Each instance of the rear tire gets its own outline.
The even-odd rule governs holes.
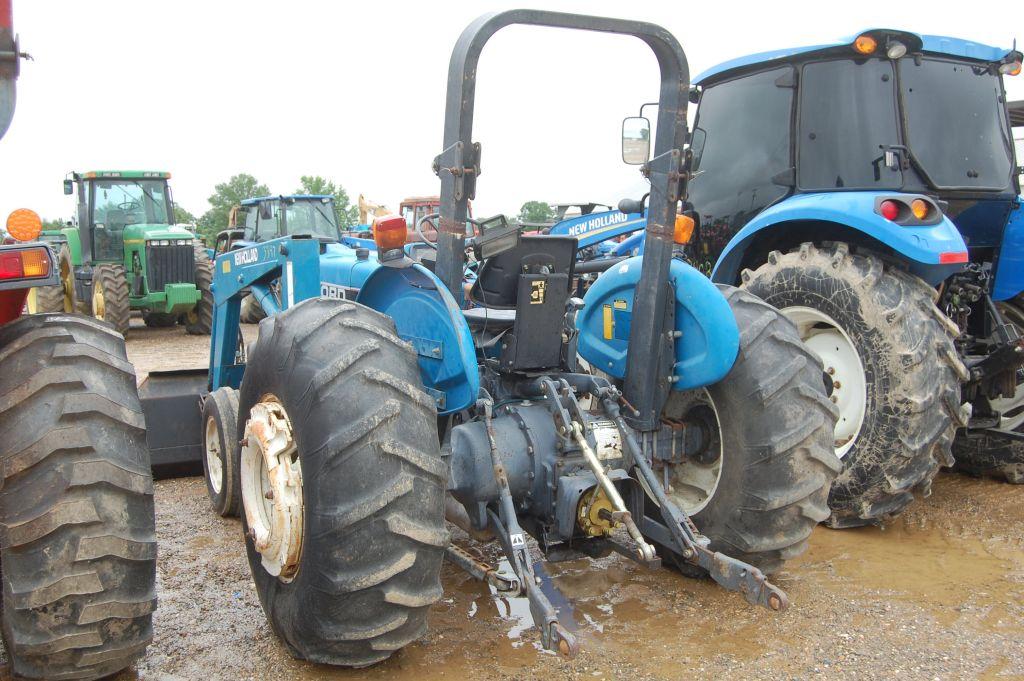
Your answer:
[[[196,286],[202,295],[191,311],[186,313],[186,332],[191,335],[207,335],[211,333],[213,317],[214,303],[211,287],[213,279],[213,263],[204,253],[202,257],[198,256],[195,263],[195,274]]]
[[[1024,484],[1024,443],[983,434],[975,435],[961,430],[954,441],[953,452],[955,460],[955,469],[974,476],[995,478],[1014,484]],[[1000,429],[1024,432],[1024,384],[1018,384],[1014,397],[993,400],[991,405],[1002,413]],[[1024,333],[1024,293],[1009,301],[997,302],[996,305],[1007,321],[1017,328],[1018,332]]]
[[[94,317],[112,324],[115,329],[123,335],[128,332],[130,325],[130,312],[129,289],[124,267],[119,264],[104,263],[96,266],[93,271],[93,292],[92,313]]]
[[[670,498],[686,511],[702,534],[711,539],[711,549],[752,564],[766,574],[777,572],[786,561],[804,552],[813,528],[829,516],[827,501],[829,486],[841,467],[832,446],[837,411],[823,391],[820,360],[800,341],[794,325],[769,305],[745,291],[727,286],[718,286],[731,306],[740,330],[740,350],[734,366],[723,380],[703,390],[672,393],[664,411],[667,417],[680,418],[710,404],[710,413],[717,417],[717,446],[703,465],[696,457],[672,470]],[[685,573],[695,572],[695,568],[668,553],[671,562]],[[703,500],[693,481],[703,481],[711,488]],[[718,475],[714,478],[707,477],[717,461]]]
[[[203,442],[204,446],[203,467],[207,490],[214,510],[222,517],[238,516],[241,492],[239,479],[240,451],[237,434],[238,392],[232,388],[222,387],[210,394],[203,404]]]
[[[254,296],[250,293],[243,298],[240,305],[240,322],[247,324],[257,324],[267,316],[261,305],[256,300]]]
[[[64,312],[64,291],[62,286],[48,286],[44,287],[35,287],[30,290],[26,303],[28,314],[53,313],[57,313]]]
[[[847,391],[852,383],[861,386],[860,426],[841,442],[843,470],[833,484],[829,500],[832,513],[827,524],[835,528],[883,523],[903,510],[918,495],[927,496],[939,467],[952,465],[951,447],[956,428],[964,423],[960,407],[960,381],[968,376],[952,342],[958,328],[935,307],[936,292],[920,279],[898,269],[887,267],[877,257],[851,254],[847,245],[840,242],[825,249],[806,242],[796,251],[784,254],[775,250],[757,271],[743,270],[743,286],[786,314],[816,314],[833,321],[839,328],[813,321],[801,327],[804,339],[833,333],[837,349],[844,339],[853,347],[859,369],[834,388]]]
[[[293,577],[286,580],[269,573],[252,537],[252,517],[266,496],[247,492],[254,479],[252,441],[242,451],[243,524],[249,561],[260,601],[273,629],[294,656],[315,662],[360,667],[381,661],[426,633],[428,607],[441,597],[440,570],[447,539],[443,511],[447,470],[440,454],[434,401],[423,392],[415,350],[396,335],[392,320],[368,308],[346,301],[310,299],[261,322],[260,336],[252,348],[239,396],[239,439],[246,436],[246,422],[257,402],[275,398],[287,413],[301,469],[303,514],[301,552]]]
[[[152,613],[156,606],[155,580],[156,548],[153,492],[143,413],[140,406],[134,370],[126,358],[124,340],[107,325],[87,317],[33,314],[0,327],[0,439],[4,444],[3,484],[0,488],[0,558],[3,586],[2,634],[14,676],[37,678],[100,678],[120,671],[142,656],[152,637]]]

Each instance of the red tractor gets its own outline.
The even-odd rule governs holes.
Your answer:
[[[13,242],[0,246],[0,528],[0,556],[3,603],[0,626],[10,668],[15,677],[94,679],[116,673],[139,659],[152,639],[152,613],[156,607],[155,576],[156,547],[153,490],[145,426],[133,366],[127,361],[124,338],[105,322],[67,313],[22,315],[30,288],[60,285],[59,271],[51,249],[38,240],[42,225],[36,212],[20,208],[9,216],[5,227]],[[20,53],[13,31],[10,0],[0,0],[0,137],[6,132],[13,114]]]

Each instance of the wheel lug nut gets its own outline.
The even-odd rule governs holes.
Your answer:
[[[827,371],[830,375],[834,375],[835,374],[835,370],[834,367],[828,367]]]
[[[833,384],[833,388],[837,389],[841,387],[841,383],[838,381],[834,381]]]
[[[268,490],[264,495],[265,499],[269,500],[273,500],[274,498],[274,494],[273,490]]]
[[[837,396],[833,395],[831,397],[830,395],[830,399],[833,403],[837,403],[838,401]]]

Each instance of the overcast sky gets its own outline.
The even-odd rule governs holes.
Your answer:
[[[438,193],[439,185],[429,166],[441,147],[446,73],[452,45],[465,25],[482,12],[522,6],[514,2],[342,2],[230,0],[14,0],[15,28],[34,60],[23,65],[15,120],[0,146],[0,217],[19,207],[31,207],[47,218],[71,217],[74,204],[62,194],[61,182],[67,171],[110,168],[170,170],[176,202],[197,215],[205,211],[214,185],[241,171],[251,173],[277,193],[292,192],[301,174],[319,174],[340,182],[354,199],[360,193],[395,210],[402,196]],[[479,66],[475,137],[483,146],[483,171],[475,204],[477,215],[516,211],[525,200],[615,202],[640,184],[636,169],[620,163],[619,132],[621,118],[657,96],[657,67],[647,47],[633,39],[514,26],[500,32],[485,48]],[[963,4],[932,2],[585,2],[564,0],[539,3],[553,9],[652,21],[664,25],[682,41],[693,75],[718,62],[747,53],[820,41],[877,26],[956,36],[1007,47],[1024,34],[1020,13],[1009,5],[993,6],[997,11],[966,11]],[[1010,98],[1024,99],[1024,76],[1007,79]]]

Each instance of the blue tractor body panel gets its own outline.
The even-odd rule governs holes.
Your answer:
[[[785,228],[785,223],[800,221],[829,222],[847,226],[865,234],[891,248],[907,260],[911,270],[930,284],[936,285],[963,265],[942,264],[939,257],[943,253],[963,253],[968,250],[963,238],[953,223],[945,216],[938,224],[923,226],[903,226],[887,220],[875,211],[876,198],[895,196],[896,192],[851,191],[825,193],[797,194],[764,210],[733,236],[721,254],[712,273],[713,281],[732,284],[737,280],[742,259],[747,247],[759,232],[772,228]]]
[[[578,248],[583,249],[598,244],[606,243],[610,239],[639,230],[645,229],[647,217],[643,214],[637,213],[626,214],[615,210],[596,213],[592,213],[563,220],[551,227],[549,234],[553,236],[569,236],[576,237],[578,241]]]
[[[479,392],[480,380],[473,338],[467,322],[455,300],[437,277],[422,265],[400,268],[378,267],[360,289],[355,301],[380,312],[393,319],[399,336],[413,346],[417,354],[423,384],[436,401],[439,415],[464,410],[474,403]]]
[[[728,302],[716,286],[696,269],[679,260],[672,260],[669,279],[675,290],[675,329],[682,334],[675,342],[675,366],[672,373],[680,378],[673,384],[673,390],[685,390],[713,384],[725,377],[733,366],[739,350],[739,330]],[[580,355],[595,368],[620,379],[626,375],[629,338],[635,291],[640,277],[642,257],[634,257],[620,263],[604,273],[591,285],[584,298],[586,305],[578,315],[577,326],[580,330],[578,349]]]
[[[992,293],[993,301],[1009,300],[1024,291],[1024,198],[1019,197],[1016,206],[1011,212],[1002,235],[1002,243],[1000,247]]]

